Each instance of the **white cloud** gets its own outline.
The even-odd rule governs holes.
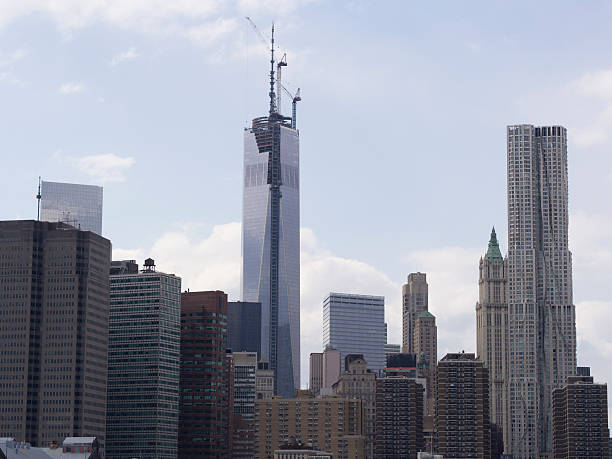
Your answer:
[[[64,84],[59,87],[58,92],[61,94],[68,95],[80,93],[84,90],[84,86],[83,85],[79,83],[70,82]]]
[[[84,156],[80,157],[67,156],[60,152],[57,152],[53,155],[60,161],[65,162],[76,168],[80,172],[93,178],[101,182],[121,181],[125,180],[125,173],[135,162],[134,157],[121,157],[114,154],[108,154]]]
[[[588,343],[603,357],[607,359],[612,358],[612,337],[609,332],[609,325],[612,321],[612,299],[607,300],[592,300],[579,302],[576,306],[576,315],[578,343],[579,349],[581,344]],[[607,380],[610,381],[612,376],[612,371],[606,368],[600,368],[600,372],[607,372],[608,376]],[[587,360],[593,360],[593,357],[587,355]]]
[[[109,63],[112,66],[116,66],[123,62],[132,60],[138,57],[139,55],[137,52],[135,47],[130,47],[129,49],[123,52],[119,53],[112,57]]]

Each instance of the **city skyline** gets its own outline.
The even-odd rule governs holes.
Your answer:
[[[600,132],[606,119],[590,98],[601,94],[607,102],[608,52],[587,52],[609,37],[595,16],[606,17],[610,10],[603,5],[576,11],[565,3],[555,13],[573,17],[574,24],[565,44],[575,40],[559,60],[560,51],[549,45],[551,69],[545,72],[535,61],[541,57],[532,43],[552,30],[546,23],[536,35],[524,24],[512,35],[516,14],[501,25],[499,33],[491,33],[486,20],[492,16],[491,8],[474,15],[473,28],[465,24],[465,17],[453,6],[441,16],[440,22],[456,20],[456,24],[435,43],[433,50],[439,53],[454,32],[462,52],[458,58],[466,61],[453,69],[468,97],[476,97],[476,109],[470,109],[459,94],[452,92],[458,88],[430,67],[435,83],[446,83],[444,107],[449,107],[451,117],[458,106],[467,112],[451,131],[455,148],[474,151],[463,156],[459,165],[444,141],[425,151],[416,135],[407,155],[425,172],[404,189],[391,169],[402,170],[405,165],[397,155],[383,157],[386,169],[364,170],[358,163],[373,165],[359,144],[370,137],[348,138],[365,127],[348,110],[373,123],[373,113],[388,105],[401,106],[401,126],[409,125],[424,104],[417,93],[407,98],[392,99],[401,86],[387,84],[383,105],[359,91],[357,99],[369,109],[359,113],[353,100],[346,106],[349,90],[368,88],[368,74],[325,103],[331,89],[315,84],[314,62],[305,51],[297,33],[306,33],[305,23],[326,5],[297,7],[281,15],[280,22],[299,19],[292,24],[296,29],[284,28],[281,36],[289,46],[297,49],[295,85],[303,85],[304,101],[299,117],[306,143],[301,146],[309,161],[302,171],[309,203],[302,209],[303,322],[320,326],[320,299],[328,290],[385,295],[390,342],[400,342],[396,326],[399,310],[399,286],[407,273],[418,270],[428,273],[431,312],[439,319],[439,354],[464,346],[475,350],[474,303],[477,298],[477,270],[474,267],[491,224],[498,228],[504,255],[506,242],[504,209],[504,127],[512,122],[537,122],[538,120],[566,125],[577,140],[570,143],[570,246],[574,253],[575,297],[577,306],[578,363],[592,365],[597,380],[611,380],[603,363],[611,355],[612,341],[598,323],[607,321],[612,300],[606,291],[605,274],[611,258],[612,215],[605,203],[612,172],[602,153],[608,151],[606,135]],[[1,216],[5,219],[35,215],[35,177],[43,171],[43,176],[69,182],[105,184],[105,233],[113,241],[116,259],[155,257],[163,270],[180,274],[190,289],[222,288],[238,300],[240,237],[239,216],[240,129],[235,127],[260,112],[264,99],[252,100],[243,119],[227,118],[226,105],[239,105],[242,83],[237,78],[221,85],[216,79],[205,81],[213,88],[229,88],[224,96],[232,103],[219,103],[223,115],[212,121],[208,109],[188,109],[181,120],[188,125],[169,129],[171,137],[154,137],[154,142],[139,143],[109,119],[114,115],[125,121],[126,113],[137,119],[131,128],[138,136],[168,121],[165,117],[138,120],[141,110],[156,112],[143,100],[143,93],[134,90],[140,75],[137,66],[154,67],[175,59],[180,45],[191,58],[215,53],[207,47],[196,48],[185,38],[172,37],[158,58],[155,40],[130,23],[129,13],[122,24],[120,33],[107,47],[95,41],[92,23],[107,28],[113,19],[100,13],[100,20],[84,14],[70,17],[62,11],[50,13],[42,7],[29,19],[10,9],[1,16],[6,47],[2,49],[2,94],[16,112],[14,120],[6,120],[7,167],[19,171],[2,185],[7,197]],[[491,70],[485,75],[500,77],[494,89],[510,85],[509,93],[528,82],[550,88],[544,96],[528,91],[511,99],[489,87],[482,89],[486,97],[495,94],[490,105],[464,80],[468,68],[485,59],[489,70],[493,45],[505,51],[502,59],[510,61],[520,55],[539,72],[514,75],[514,83]],[[388,209],[403,202],[403,195],[416,192],[421,181],[442,177],[441,191],[433,190],[427,196],[432,208],[442,217],[425,210],[411,224]],[[64,127],[53,134],[30,137],[18,147],[16,138],[26,138],[15,124],[47,104],[55,118],[71,127],[81,127],[70,137]],[[45,50],[64,59],[65,73],[52,66],[49,84],[41,86],[33,71],[39,68],[32,62]],[[74,71],[84,52],[81,41],[114,83]],[[246,40],[251,46],[249,75],[253,80],[262,79],[265,64],[254,44],[258,38],[245,26]],[[229,142],[222,150],[211,135],[211,148],[205,147],[199,126],[231,126],[219,136]],[[323,124],[314,124],[323,106],[330,108],[323,121],[329,124],[333,114],[339,132],[351,133],[343,137],[343,145],[331,140]],[[482,197],[483,183],[472,194],[447,168],[458,168],[457,175],[488,183],[494,191]],[[302,369],[306,368],[304,355],[320,350],[318,335],[312,340],[312,330],[303,329]],[[364,213],[357,212],[354,202],[338,211],[348,189],[357,202],[371,212],[370,225],[359,225]],[[126,181],[110,180],[118,175],[91,176],[91,163],[112,165]],[[175,75],[152,78],[149,90],[163,91],[181,79]],[[147,201],[162,202],[163,217],[151,216],[151,224],[143,231],[141,216],[151,213]],[[355,50],[347,50],[349,65],[333,67],[341,84],[346,78],[347,67],[355,73]],[[101,135],[86,126],[96,123],[118,133],[113,140],[99,141]],[[479,207],[469,222],[448,223],[467,208]],[[339,22],[343,29],[363,26],[358,12],[350,11],[350,24]],[[270,11],[247,11],[266,29]],[[444,155],[443,172],[432,168],[427,156]],[[561,92],[569,96],[566,104],[558,99],[547,108],[550,93]],[[172,174],[187,174],[180,187],[175,182],[165,183],[163,179]],[[439,125],[429,111],[417,128]],[[341,164],[351,164],[351,181],[337,173]],[[26,39],[24,32],[39,24],[45,25],[39,34]],[[49,133],[38,117],[27,128]],[[75,112],[92,115],[94,123],[78,122]],[[474,143],[474,123],[480,123],[483,136]],[[221,198],[210,190],[223,186],[230,198]],[[186,169],[198,169],[204,180],[193,180]],[[424,7],[416,7],[416,14],[429,19],[431,11]],[[124,203],[135,210],[135,217],[122,216]],[[29,89],[11,83],[10,78],[28,80]],[[366,197],[358,184],[375,182]],[[324,38],[329,34],[328,20],[319,21]],[[213,261],[197,264],[187,259],[196,255]],[[176,121],[177,108],[161,95]],[[578,62],[576,71],[554,61]],[[374,40],[372,46],[385,49],[367,30],[365,38]],[[199,79],[207,64],[194,64]],[[188,100],[181,89],[172,98],[180,101]],[[218,64],[224,76],[229,72],[227,63]],[[380,24],[381,16],[368,14],[374,24]],[[431,96],[421,78],[418,87]],[[575,116],[571,114],[573,105],[582,107]],[[393,135],[386,145],[400,144]],[[433,106],[440,109],[441,99],[433,99]],[[328,43],[335,53],[341,44]],[[177,165],[160,158],[175,157]],[[198,157],[197,167],[185,167]],[[148,156],[153,143],[167,148],[158,147]],[[413,101],[406,115],[405,101]],[[403,34],[402,40],[420,40]],[[193,216],[194,208],[206,216]],[[457,332],[450,324],[460,321]],[[394,31],[398,24],[392,21],[389,27]],[[553,32],[551,40],[562,38]]]

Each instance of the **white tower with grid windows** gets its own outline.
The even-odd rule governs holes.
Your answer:
[[[552,453],[552,390],[565,384],[568,376],[576,374],[576,341],[575,310],[572,294],[572,268],[571,253],[568,248],[568,203],[567,130],[560,126],[548,126],[516,125],[507,127],[508,243],[508,287],[509,357],[508,394],[511,440],[504,448],[516,458],[538,458],[540,453]]]

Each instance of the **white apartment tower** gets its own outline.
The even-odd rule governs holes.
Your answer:
[[[576,374],[576,344],[575,311],[572,295],[572,267],[571,254],[568,248],[568,201],[567,134],[565,127],[549,126],[516,125],[507,127],[508,263],[509,381],[509,425],[512,437],[505,450],[519,458],[537,458],[541,453],[552,453],[552,390],[565,384],[568,376]]]
[[[507,380],[508,324],[507,281],[508,277],[508,261],[502,257],[494,227],[493,228],[486,254],[479,260],[479,300],[476,305],[477,337],[477,349],[478,357],[489,370],[489,381],[490,413],[491,421],[504,431],[504,445],[509,443],[509,431],[507,427],[507,400],[505,386]]]

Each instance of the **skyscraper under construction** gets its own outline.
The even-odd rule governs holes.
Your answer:
[[[282,86],[275,92],[274,29],[272,31],[270,82],[270,106],[268,116],[253,119],[251,127],[244,130],[244,161],[242,247],[242,300],[261,303],[261,350],[275,373],[275,394],[293,398],[300,379],[300,249],[299,192],[299,133],[295,125],[295,117],[286,117],[281,114],[277,103]],[[281,59],[278,68],[286,63]]]

